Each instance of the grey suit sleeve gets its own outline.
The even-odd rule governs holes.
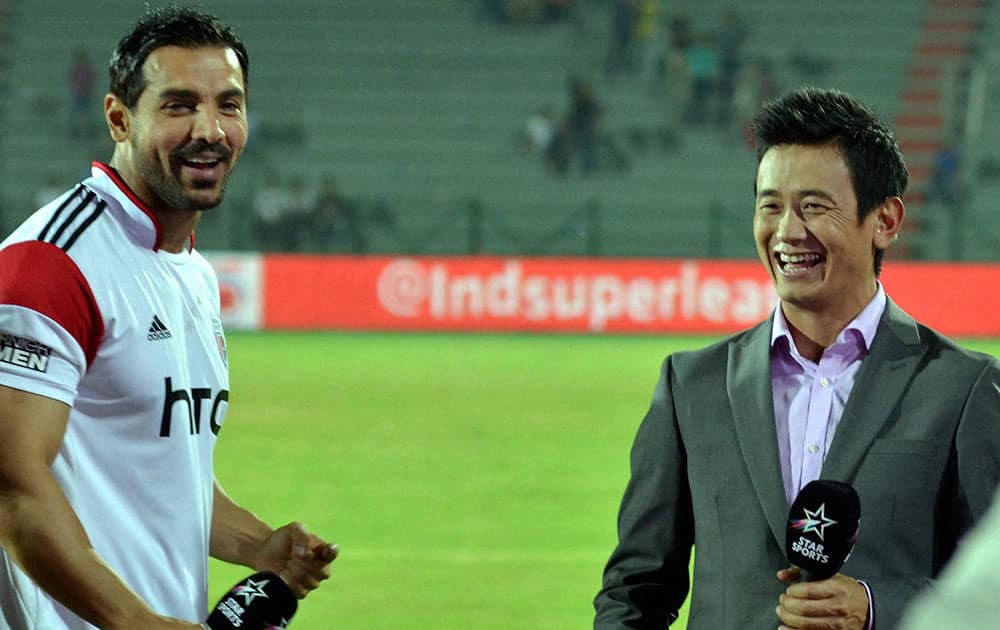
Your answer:
[[[618,519],[618,543],[605,568],[602,588],[593,602],[596,612],[594,628],[600,630],[627,628],[660,629],[667,627],[675,618],[689,590],[688,570],[693,539],[693,518],[686,471],[686,458],[675,415],[671,391],[671,361],[669,357],[664,363],[651,405],[637,433],[631,452],[631,476],[620,507]]]
[[[979,521],[989,509],[997,486],[1000,481],[1000,362],[992,358],[980,375],[973,387],[960,419],[956,438],[959,496],[967,513],[967,520],[956,524],[962,534],[975,522]]]
[[[988,511],[1000,478],[1000,363],[992,359],[986,365],[974,383],[961,413],[954,441],[954,460],[955,478],[953,488],[949,495],[939,543],[942,562],[951,556],[960,540]],[[895,628],[917,593],[934,588],[934,579],[915,580],[895,579],[869,581],[874,602],[876,628]]]

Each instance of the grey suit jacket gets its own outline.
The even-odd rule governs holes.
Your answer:
[[[703,349],[666,358],[650,409],[639,428],[631,453],[631,475],[617,519],[619,542],[606,566],[602,588],[595,599],[595,629],[666,628],[689,592],[688,567],[692,546],[696,546],[689,629],[773,629],[780,623],[774,611],[785,585],[774,574],[789,565],[783,548],[789,506],[784,493],[778,450],[770,378],[770,325],[769,321]],[[854,551],[841,572],[871,585],[878,630],[894,629],[908,600],[938,574],[963,534],[986,511],[1000,476],[1000,363],[993,357],[967,351],[916,322],[889,300],[868,356],[863,360],[820,477],[848,482],[858,491],[862,506],[861,529]]]

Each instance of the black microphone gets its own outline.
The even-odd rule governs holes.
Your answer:
[[[237,584],[221,599],[206,621],[206,625],[212,630],[227,630],[239,628],[241,630],[271,630],[284,629],[296,611],[298,603],[294,594],[277,574],[270,572],[261,572],[250,576]]]
[[[790,509],[786,540],[786,551],[789,561],[800,568],[802,581],[814,581],[826,579],[836,574],[847,560],[853,548],[859,532],[860,522],[860,500],[854,488],[846,483],[830,480],[816,480],[807,484],[799,493]]]

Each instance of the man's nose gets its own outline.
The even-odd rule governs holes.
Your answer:
[[[779,220],[776,234],[779,240],[788,241],[797,241],[804,240],[807,232],[804,219],[796,208],[792,207],[786,207],[782,213]]]
[[[193,139],[199,139],[211,144],[218,143],[225,139],[225,132],[222,127],[220,118],[217,111],[213,108],[207,107],[199,109],[192,131],[192,135]]]

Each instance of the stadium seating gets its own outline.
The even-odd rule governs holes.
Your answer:
[[[222,209],[207,216],[198,233],[202,247],[252,247],[250,202],[254,184],[268,171],[313,182],[332,174],[345,194],[360,199],[368,210],[379,203],[393,214],[395,229],[370,221],[370,250],[463,253],[477,237],[482,251],[501,254],[528,252],[571,254],[593,252],[621,256],[753,256],[749,230],[753,157],[734,135],[712,127],[688,128],[679,122],[680,104],[636,75],[607,80],[601,72],[609,38],[606,3],[580,0],[573,20],[545,26],[503,27],[476,20],[474,3],[466,0],[340,0],[333,5],[315,0],[287,2],[220,0],[212,8],[241,31],[251,51],[251,89],[254,135]],[[869,102],[889,121],[895,121],[927,7],[909,0],[786,3],[781,0],[760,0],[741,16],[750,32],[746,55],[771,60],[781,89],[807,83],[847,89]],[[11,214],[24,215],[48,172],[76,178],[92,158],[106,158],[111,148],[106,140],[84,147],[67,145],[60,123],[66,105],[65,69],[72,48],[82,45],[101,61],[138,10],[129,0],[109,0],[100,20],[91,20],[84,6],[48,0],[19,3],[10,83],[17,86],[1,130],[0,183]],[[603,128],[627,154],[630,168],[583,177],[574,169],[561,179],[546,172],[537,158],[518,153],[514,140],[526,118],[541,106],[565,111],[568,79],[575,74],[591,80],[605,109]],[[715,31],[731,0],[704,0],[691,16],[695,32]],[[588,226],[600,225],[597,237]]]

